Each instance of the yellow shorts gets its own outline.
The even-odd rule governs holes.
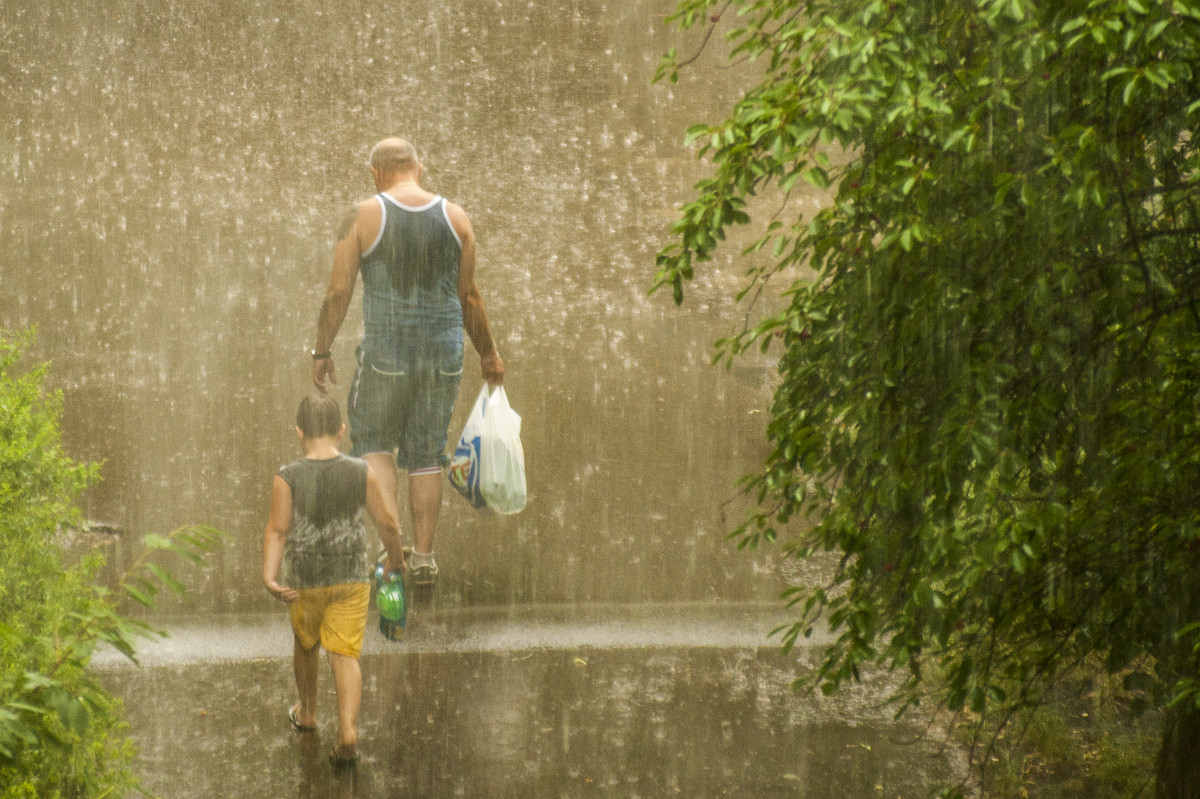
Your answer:
[[[290,605],[290,619],[295,636],[305,649],[309,649],[319,642],[327,651],[357,659],[361,652],[368,611],[370,588],[369,583],[344,583],[332,586],[299,590],[300,597]]]

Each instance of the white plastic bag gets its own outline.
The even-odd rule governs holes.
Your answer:
[[[485,507],[486,503],[480,491],[480,451],[485,409],[488,399],[487,384],[481,390],[465,425],[449,465],[447,476],[454,488],[477,509]]]
[[[483,424],[479,442],[479,490],[490,509],[502,514],[513,514],[522,510],[526,503],[526,483],[523,450],[520,439],[521,418],[510,406],[503,386],[499,386],[487,399],[483,414]]]

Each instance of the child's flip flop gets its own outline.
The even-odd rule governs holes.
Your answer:
[[[337,754],[336,747],[330,749],[328,757],[332,765],[337,769],[352,767],[356,766],[359,758],[357,752],[350,756],[342,756]]]
[[[316,726],[307,726],[300,723],[298,716],[300,708],[300,703],[297,703],[290,708],[288,714],[289,720],[291,724],[296,731],[305,732],[315,730]]]

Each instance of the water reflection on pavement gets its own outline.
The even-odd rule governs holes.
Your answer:
[[[783,654],[745,619],[755,611],[744,609],[733,615],[745,631],[740,637],[709,608],[667,608],[658,614],[669,623],[656,628],[645,611],[640,620],[602,612],[590,623],[575,608],[569,621],[515,619],[497,626],[492,639],[463,631],[473,625],[496,626],[496,620],[441,620],[445,627],[425,641],[419,623],[404,643],[382,646],[376,639],[363,658],[364,694],[359,734],[361,762],[354,770],[335,770],[325,758],[334,736],[332,680],[323,666],[318,732],[293,733],[285,713],[294,696],[289,650],[280,648],[268,656],[226,660],[220,630],[209,631],[209,657],[163,656],[141,669],[101,668],[103,682],[125,699],[132,734],[142,750],[138,766],[148,790],[167,799],[174,797],[783,797],[842,799],[922,796],[933,781],[954,779],[960,759],[933,740],[919,740],[919,729],[895,724],[868,689],[832,700],[798,696],[789,687],[803,661]],[[621,626],[637,647],[613,646],[615,625]]]

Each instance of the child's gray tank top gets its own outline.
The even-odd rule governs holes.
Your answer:
[[[367,465],[363,460],[340,454],[335,458],[326,460],[302,459],[283,467],[279,473],[290,487],[292,495],[292,525],[285,544],[283,567],[284,584],[294,588],[316,588],[346,583],[369,582],[371,569],[365,521]]]

